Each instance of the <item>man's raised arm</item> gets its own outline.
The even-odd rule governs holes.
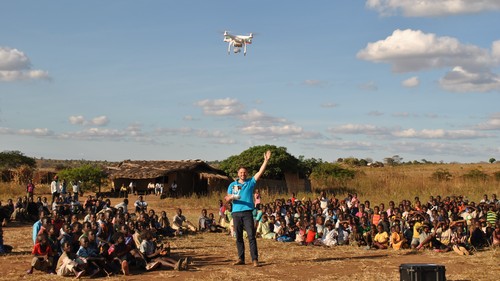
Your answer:
[[[261,166],[259,170],[254,176],[254,177],[257,182],[265,170],[268,162],[271,156],[271,151],[269,150],[267,150],[265,154],[264,152],[264,161]]]

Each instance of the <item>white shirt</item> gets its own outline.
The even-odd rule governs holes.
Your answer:
[[[58,182],[54,180],[54,181],[51,182],[51,193],[54,193],[59,192],[59,186]]]
[[[74,183],[72,187],[73,189],[73,193],[79,193],[79,186],[76,182],[75,185]]]
[[[128,211],[127,204],[126,204],[123,202],[120,203],[116,205],[115,206],[116,210],[117,209],[121,207],[123,209],[123,213],[128,213]]]

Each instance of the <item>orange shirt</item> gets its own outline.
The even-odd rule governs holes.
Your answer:
[[[315,231],[310,230],[307,232],[306,241],[304,242],[308,243],[312,243],[315,239],[316,233]]]
[[[380,214],[373,214],[372,217],[372,224],[373,226],[377,226],[380,220],[381,216]]]

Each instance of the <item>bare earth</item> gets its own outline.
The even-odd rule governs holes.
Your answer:
[[[161,269],[151,272],[132,272],[134,275],[128,277],[116,276],[106,279],[113,280],[161,280],[172,277],[176,280],[253,280],[257,279],[278,280],[333,280],[338,277],[344,280],[400,280],[399,265],[406,263],[428,263],[445,265],[447,280],[498,280],[500,273],[500,249],[489,249],[478,252],[471,256],[459,256],[453,252],[437,253],[430,251],[413,252],[408,250],[395,251],[391,250],[369,250],[348,246],[329,248],[310,246],[299,246],[294,243],[282,243],[258,238],[259,256],[262,266],[254,269],[247,258],[247,265],[239,266],[232,265],[236,258],[236,250],[234,238],[221,233],[204,233],[190,236],[170,239],[173,257],[193,256],[193,264],[188,271],[176,271]],[[31,225],[14,223],[4,228],[4,243],[15,247],[12,254],[0,256],[0,280],[53,280],[68,279],[39,272],[30,275],[26,274],[31,258]],[[182,209],[190,221],[196,222],[200,209]],[[160,202],[158,197],[148,195],[147,200],[153,210]],[[174,213],[174,207],[166,209],[170,219]],[[113,204],[119,203],[119,199],[112,199]],[[217,215],[217,210],[208,210],[213,212]]]

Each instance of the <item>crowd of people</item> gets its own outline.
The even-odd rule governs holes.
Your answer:
[[[295,242],[302,245],[329,246],[354,245],[371,249],[412,249],[416,250],[431,249],[437,252],[453,251],[461,255],[468,255],[475,251],[488,247],[500,246],[500,202],[494,193],[491,199],[485,194],[479,202],[470,201],[462,196],[431,196],[426,202],[417,197],[397,203],[391,200],[386,208],[384,202],[374,206],[369,200],[361,201],[356,194],[350,194],[344,198],[328,197],[324,191],[317,199],[298,200],[293,193],[289,199],[277,199],[265,204],[257,203],[253,212],[257,237],[284,242]],[[221,203],[220,216],[221,225],[225,226],[230,234],[233,230],[231,223],[231,205]],[[260,193],[254,196],[260,199]]]
[[[77,208],[73,208],[69,201],[75,201],[61,196],[55,199],[49,211],[49,205],[40,207],[39,219],[33,224],[33,255],[31,266],[26,273],[31,274],[35,269],[64,276],[73,276],[80,277],[86,275],[90,276],[120,274],[129,275],[131,268],[138,270],[150,271],[162,267],[178,270],[187,270],[191,261],[190,257],[174,259],[170,255],[170,245],[163,238],[197,230],[182,214],[182,210],[178,209],[171,225],[165,210],[158,215],[153,209],[149,209],[146,201],[140,195],[134,203],[132,209],[127,197],[121,202],[112,206],[110,200],[88,195],[85,201]]]
[[[110,200],[89,195],[84,200],[78,199],[79,192],[59,192],[51,203],[46,197],[38,197],[33,202],[33,194],[18,199],[15,204],[11,199],[1,208],[5,218],[3,225],[9,220],[28,220],[37,217],[33,227],[33,237],[32,261],[27,273],[31,274],[35,270],[75,277],[120,274],[130,275],[131,269],[147,271],[161,267],[186,271],[191,263],[191,257],[173,259],[167,237],[203,232],[224,232],[238,238],[233,219],[233,200],[219,200],[219,218],[203,209],[196,225],[189,221],[178,207],[171,221],[164,210],[157,214],[140,195],[132,205],[127,198],[113,206]],[[375,205],[367,200],[363,201],[355,194],[348,194],[346,198],[329,197],[324,191],[318,198],[298,199],[294,194],[289,198],[279,198],[264,204],[259,189],[254,190],[253,229],[245,227],[244,236],[286,242],[294,242],[300,245],[323,246],[329,247],[351,245],[377,250],[386,249],[412,249],[416,250],[431,249],[437,252],[453,251],[460,255],[469,255],[484,248],[500,246],[500,201],[494,193],[490,199],[486,193],[480,201],[474,202],[462,196],[432,196],[425,201],[417,197],[399,202],[390,201],[387,207],[382,203]],[[0,226],[0,254],[10,252],[13,248],[3,244],[3,232]]]
[[[181,208],[177,209],[171,224],[165,210],[158,214],[150,208],[142,196],[138,196],[137,200],[129,205],[128,197],[112,207],[110,200],[90,195],[80,202],[78,198],[79,192],[64,192],[56,177],[51,185],[52,203],[45,197],[38,197],[35,202],[29,197],[20,198],[16,204],[9,200],[7,205],[0,206],[5,213],[4,227],[9,221],[35,221],[32,228],[33,247],[31,264],[26,273],[31,274],[37,270],[62,276],[73,276],[79,278],[83,276],[107,276],[115,274],[129,275],[132,271],[151,271],[160,267],[178,270],[187,270],[192,262],[190,256],[181,258],[176,254],[175,260],[171,253],[170,245],[165,238],[170,236],[183,235],[199,231],[182,213]],[[13,247],[3,244],[3,232],[0,226],[0,254],[9,253]]]

